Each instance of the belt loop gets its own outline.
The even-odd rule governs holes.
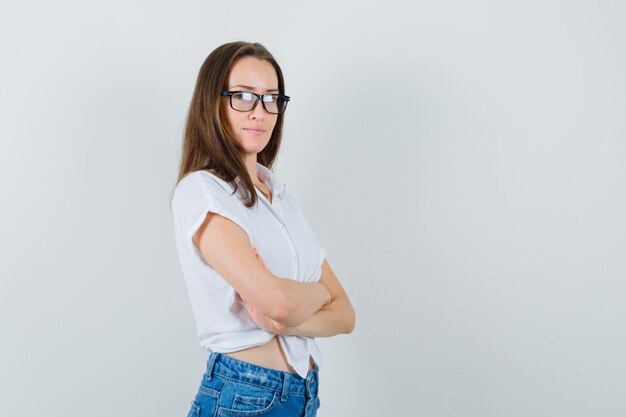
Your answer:
[[[313,397],[312,386],[311,388],[312,373],[309,372],[304,380],[305,390],[305,397],[308,399],[312,397]]]
[[[319,385],[318,373],[316,368],[314,368],[307,374],[307,378],[304,380],[305,386],[305,393],[307,398],[312,398],[317,396]]]
[[[282,386],[281,399],[280,397],[281,402],[286,402],[288,398],[289,380],[289,373],[287,372],[283,372],[283,382]]]
[[[215,363],[215,362],[220,354],[221,353],[215,352],[211,352],[211,353],[207,361],[206,380],[209,381],[211,380]]]

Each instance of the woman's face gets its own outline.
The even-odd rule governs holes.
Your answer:
[[[226,118],[230,128],[236,139],[244,149],[246,154],[256,154],[263,150],[270,140],[278,115],[266,112],[259,99],[256,104],[255,108],[247,112],[237,111],[232,108],[229,103],[229,97],[223,97],[226,102]],[[250,57],[245,57],[238,60],[232,67],[229,78],[227,91],[247,91],[259,94],[278,93],[278,79],[275,69],[268,61]]]

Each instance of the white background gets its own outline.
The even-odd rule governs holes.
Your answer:
[[[326,361],[321,371],[320,416],[427,416],[431,417],[626,416],[626,30],[626,7],[622,1],[510,1],[352,2],[247,1],[225,2],[142,1],[1,3],[0,8],[0,175],[2,200],[0,222],[0,416],[185,416],[205,368],[206,353],[196,344],[195,325],[175,250],[169,199],[175,183],[184,120],[199,67],[213,48],[233,40],[259,41],[269,48],[283,68],[290,101],[282,150],[275,171],[295,193],[358,313],[354,333],[319,340]]]

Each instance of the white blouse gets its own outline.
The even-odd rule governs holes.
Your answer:
[[[192,241],[192,237],[203,222],[209,210],[228,218],[240,226],[247,234],[252,246],[256,248],[268,269],[276,276],[304,282],[319,281],[325,254],[294,196],[286,190],[286,185],[269,169],[257,162],[258,177],[270,188],[272,195],[272,205],[257,188],[258,204],[247,209],[237,195],[243,191],[243,185],[239,177],[235,180],[241,184],[238,193],[230,195],[234,189],[228,182],[207,171],[196,171],[188,174],[176,186],[171,204],[175,229],[177,251],[196,322],[198,343],[206,350],[226,353],[264,344],[275,335],[258,327],[251,319],[244,304],[234,288],[206,262]],[[314,337],[278,335],[278,339],[289,362],[301,377],[306,378],[309,366],[309,354],[320,366],[322,359],[321,352]]]

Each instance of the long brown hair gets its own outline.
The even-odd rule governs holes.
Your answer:
[[[270,52],[259,43],[237,41],[220,45],[208,55],[199,71],[185,125],[177,183],[189,173],[200,170],[208,170],[232,185],[235,193],[238,189],[236,178],[241,178],[246,193],[243,203],[249,208],[255,205],[258,198],[244,162],[245,152],[243,148],[235,139],[226,122],[225,115],[227,100],[221,100],[221,91],[226,88],[231,69],[238,59],[249,56],[268,61],[275,69],[277,75],[279,93],[284,94],[285,90],[282,70]],[[271,169],[280,148],[284,116],[283,113],[278,115],[276,123],[269,141],[265,148],[257,154],[257,162]]]

